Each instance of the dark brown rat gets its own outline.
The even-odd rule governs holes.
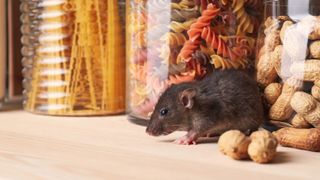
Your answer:
[[[186,135],[174,141],[179,144],[195,144],[198,138],[204,136],[218,136],[228,130],[235,129],[245,132],[256,130],[263,122],[264,118],[262,99],[256,82],[243,72],[235,70],[224,70],[222,71],[216,71],[206,77],[205,79],[188,83],[184,83],[177,85],[173,85],[164,92],[160,98],[151,117],[149,124],[146,130],[147,133],[154,136],[165,135],[169,134],[175,131],[188,131]]]

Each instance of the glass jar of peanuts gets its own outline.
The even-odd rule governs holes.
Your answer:
[[[251,70],[254,66],[254,60],[255,38],[257,37],[259,24],[262,18],[258,12],[262,12],[262,5],[260,0],[144,0],[127,0],[127,68],[128,84],[127,99],[128,97],[127,109],[129,113],[129,119],[137,123],[147,123],[149,118],[160,95],[171,85],[201,79],[210,73],[219,70],[232,69],[238,69]]]
[[[307,0],[303,1],[299,0],[275,0],[271,1],[267,1],[265,7],[265,16],[258,42],[258,51],[256,61],[256,76],[257,80],[264,92],[264,96],[269,107],[269,119],[275,124],[281,126],[292,126],[296,128],[303,128],[320,127],[320,2],[317,0]]]
[[[23,55],[24,94],[25,99],[24,104],[25,110],[35,113],[52,115],[81,116],[116,114],[124,112],[125,108],[125,37],[123,28],[125,23],[124,20],[125,0],[118,0],[21,0],[21,8],[22,13],[21,20],[23,24],[21,28],[23,35],[22,40],[23,46],[22,51]]]

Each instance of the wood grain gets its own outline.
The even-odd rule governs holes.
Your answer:
[[[120,116],[85,118],[72,118],[39,116],[19,111],[12,112],[0,112],[0,178],[17,179],[112,179],[137,179],[142,180],[159,179],[171,179],[178,180],[199,179],[203,180],[210,179],[281,179],[315,179],[318,175],[320,164],[320,157],[319,153],[310,152],[286,148],[280,148],[276,160],[273,164],[263,165],[256,164],[250,161],[233,161],[219,152],[215,143],[206,143],[193,146],[181,146],[170,143],[173,139],[183,134],[176,133],[169,136],[157,138],[146,136],[144,127],[137,126],[128,122],[125,116]]]

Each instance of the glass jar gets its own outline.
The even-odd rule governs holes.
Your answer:
[[[5,4],[3,1],[1,5],[0,3],[0,13],[1,11],[0,18],[0,25],[1,29],[0,36],[0,56],[1,54],[0,61],[0,107],[1,107],[5,98],[6,84],[6,62],[6,38],[5,40],[6,36],[5,37],[6,31],[6,22]]]
[[[298,0],[275,0],[271,1],[267,1],[265,7],[265,16],[259,37],[258,49],[256,66],[257,74],[257,80],[264,92],[265,97],[269,107],[269,118],[274,124],[282,126],[284,124],[298,128],[306,128],[320,125],[320,74],[320,2],[317,0],[302,1]]]
[[[124,33],[123,29],[124,23],[124,14],[120,13],[120,8],[123,12],[124,1],[110,0],[21,0],[21,9],[22,13],[21,20],[23,24],[21,28],[23,35],[22,40],[23,46],[22,51],[23,55],[25,99],[24,104],[25,110],[35,113],[54,115],[81,116],[116,114],[124,112],[125,104],[125,68]]]
[[[147,122],[160,95],[171,85],[201,79],[216,70],[237,69],[251,70],[254,65],[254,58],[255,38],[257,37],[260,19],[263,17],[259,13],[262,5],[260,0],[248,0],[244,1],[226,0],[207,0],[203,1],[195,0],[127,0],[127,65],[128,87],[127,97],[128,99],[127,109],[129,113],[129,119],[137,123],[145,123]]]
[[[22,75],[21,73],[22,69],[20,48],[21,50],[21,44],[20,42],[21,34],[19,30],[20,25],[19,16],[17,16],[19,13],[19,3],[12,1],[1,1],[0,8],[0,28],[0,78],[0,110],[16,108],[21,107],[22,101]]]

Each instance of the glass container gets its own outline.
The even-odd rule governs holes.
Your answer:
[[[1,1],[0,8],[0,13],[1,11],[0,18],[0,25],[1,29],[0,36],[0,74],[0,108],[2,105],[5,97],[6,85],[6,81],[5,83],[6,77],[6,54],[6,28],[5,30],[6,24],[6,16],[5,5],[4,1]]]
[[[24,77],[24,108],[29,112],[52,115],[77,116],[86,116],[97,115],[116,114],[124,112],[125,104],[125,68],[124,33],[123,29],[124,25],[124,1],[108,0],[21,0],[21,9],[22,13],[21,20],[23,24],[21,28],[23,35],[22,40],[23,46],[22,51],[23,55]]]
[[[0,28],[0,91],[0,110],[5,110],[15,108],[20,108],[22,103],[22,74],[21,55],[20,51],[21,47],[20,38],[21,38],[21,34],[19,30],[20,25],[19,16],[19,0],[15,0],[11,1],[1,0],[0,3]]]
[[[268,114],[268,118],[275,124],[281,126],[284,124],[298,128],[319,127],[320,111],[319,112],[320,104],[320,2],[317,0],[274,0],[265,2],[264,21],[260,33],[258,41],[258,50],[256,60],[256,76],[257,80],[264,92],[264,96],[269,109]]]
[[[127,84],[128,88],[127,95],[128,100],[127,107],[129,114],[129,119],[137,123],[146,124],[160,95],[171,85],[196,80],[200,80],[208,74],[217,70],[234,69],[242,69],[248,71],[252,70],[254,66],[254,57],[255,39],[258,33],[259,23],[262,16],[258,13],[262,12],[262,5],[260,0],[237,1],[229,0],[166,0],[160,1],[156,0],[127,0],[127,72],[128,80]]]

